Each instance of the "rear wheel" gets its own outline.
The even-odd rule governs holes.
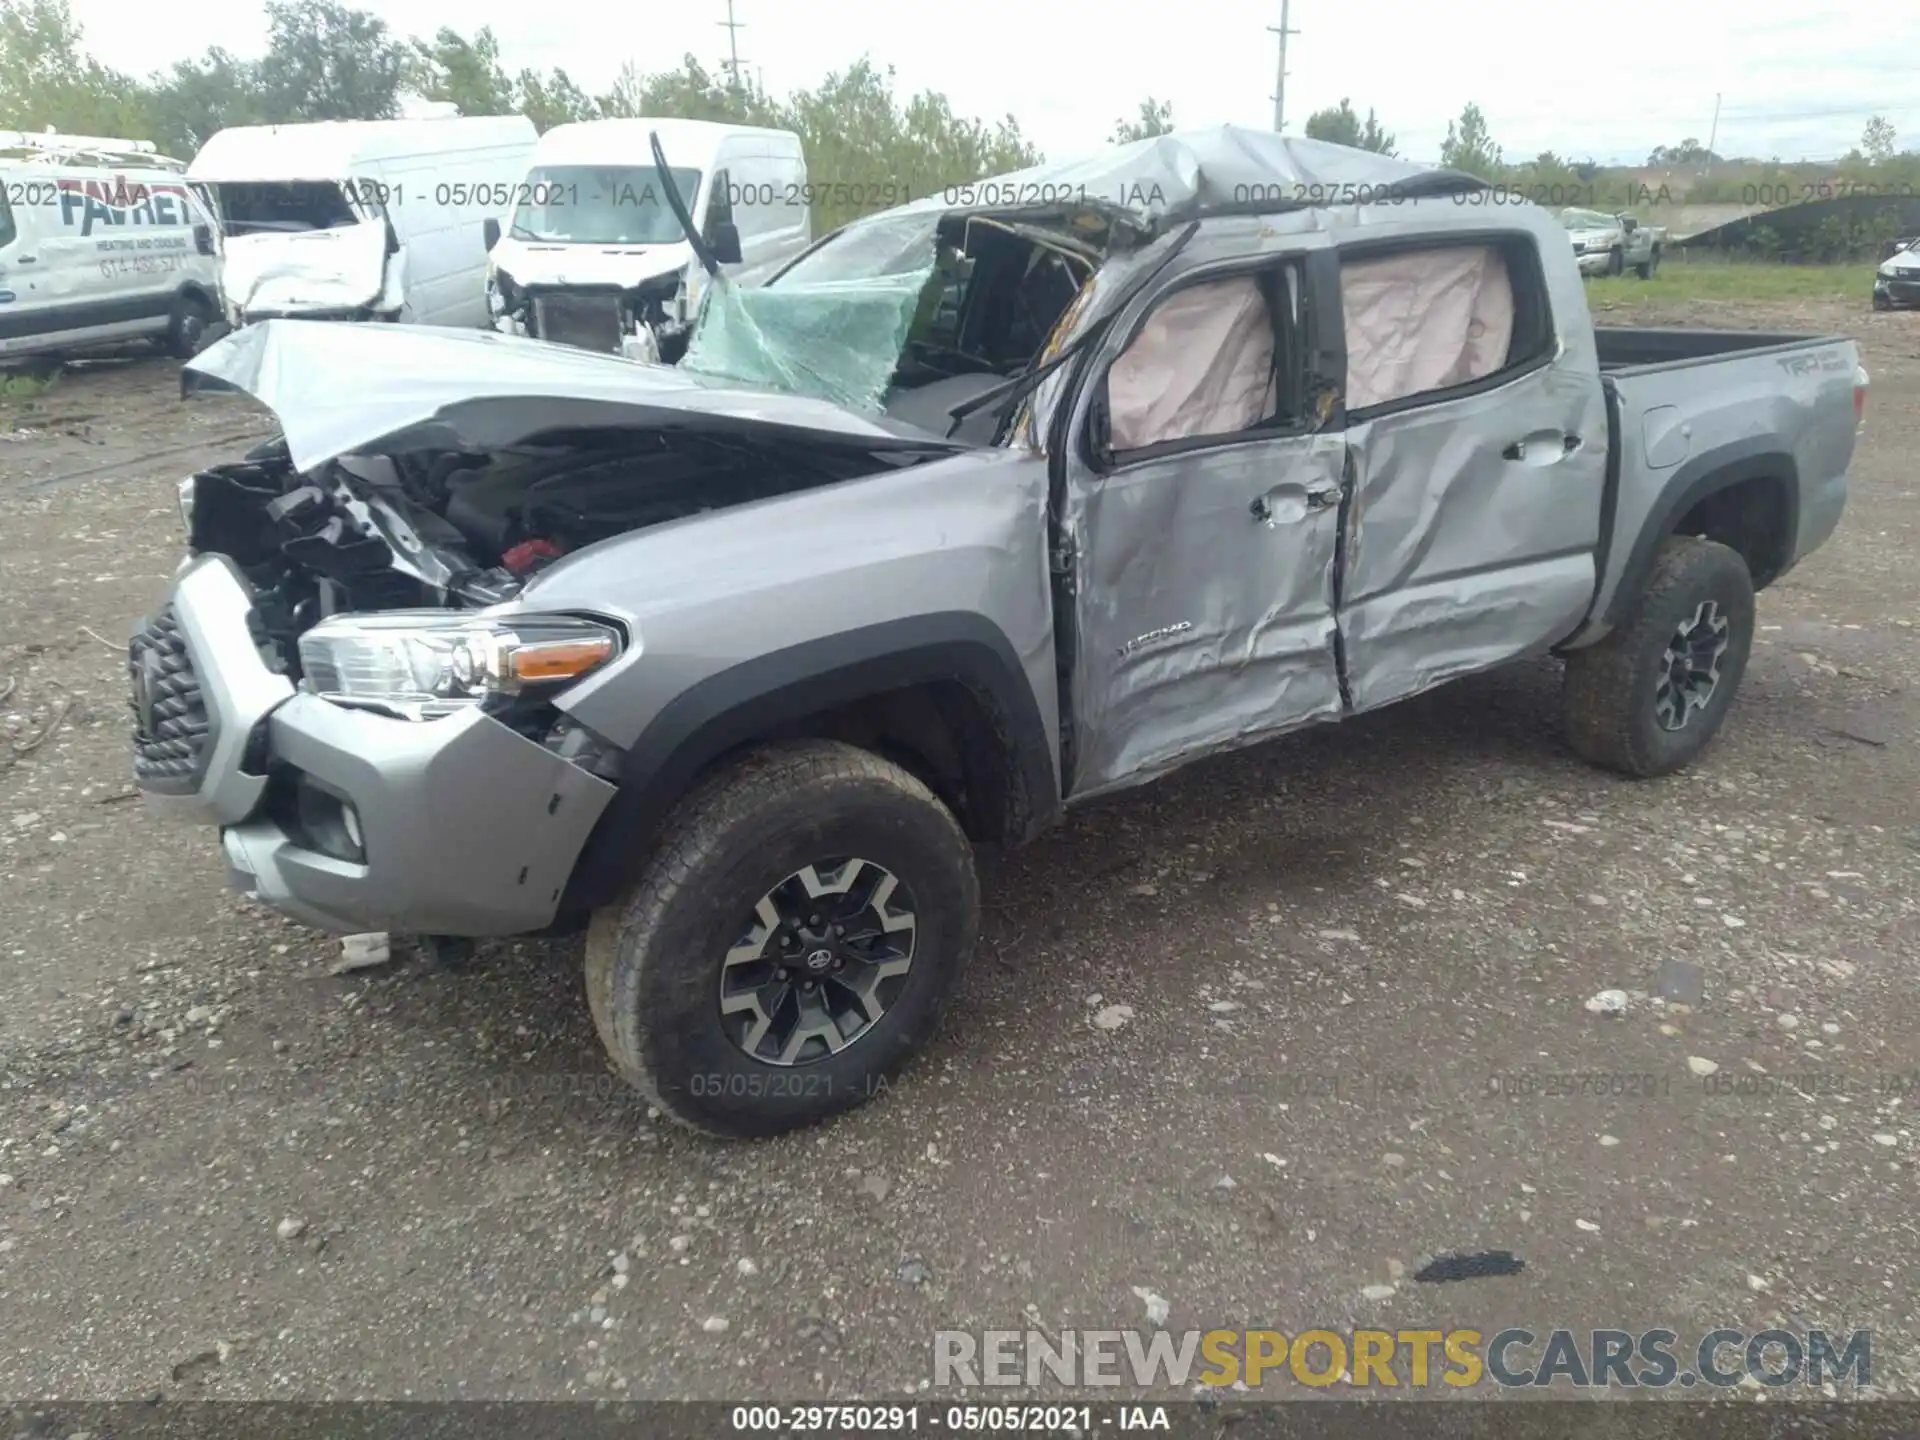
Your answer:
[[[1751,576],[1741,555],[1722,544],[1692,537],[1671,537],[1663,543],[1648,582],[1629,620],[1597,644],[1572,652],[1567,660],[1563,694],[1567,736],[1573,749],[1590,762],[1636,777],[1660,776],[1682,768],[1706,748],[1722,723],[1744,674],[1754,634],[1755,602]]]
[[[872,1099],[930,1037],[978,932],[978,890],[970,845],[950,811],[911,774],[878,756],[837,742],[807,741],[765,747],[708,780],[678,807],[639,878],[622,899],[594,914],[587,940],[586,989],[596,1027],[618,1070],[671,1118],[694,1128],[729,1137],[766,1136],[814,1122]]]
[[[1644,280],[1650,280],[1657,271],[1660,261],[1660,252],[1657,248],[1650,252],[1649,260],[1635,266],[1637,276]]]
[[[212,306],[196,295],[182,294],[174,302],[164,343],[169,353],[180,359],[191,359],[205,348],[213,318]]]

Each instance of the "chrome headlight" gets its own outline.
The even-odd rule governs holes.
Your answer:
[[[197,477],[190,476],[178,482],[178,504],[181,517],[186,534],[191,537],[193,525],[194,502],[197,482]]]
[[[374,709],[413,721],[432,720],[467,710],[492,697],[557,688],[584,676],[621,653],[623,639],[611,625],[566,615],[484,615],[419,610],[331,616],[312,627],[298,640],[305,690],[337,704]]]

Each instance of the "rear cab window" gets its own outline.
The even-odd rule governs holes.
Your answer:
[[[1454,240],[1341,255],[1341,293],[1347,362],[1346,402],[1349,415],[1360,417],[1444,400],[1501,384],[1551,359],[1555,343],[1544,273],[1535,241],[1528,234]]]

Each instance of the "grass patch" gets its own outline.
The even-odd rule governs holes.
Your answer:
[[[60,373],[58,368],[44,371],[25,370],[0,374],[0,401],[32,399],[43,395],[57,383]]]
[[[1652,279],[1643,281],[1629,273],[1618,277],[1597,277],[1587,281],[1589,303],[1595,308],[1645,301],[1817,299],[1851,301],[1865,307],[1871,299],[1875,266],[1870,263],[1826,265],[1798,265],[1705,259],[1683,259],[1668,255]]]

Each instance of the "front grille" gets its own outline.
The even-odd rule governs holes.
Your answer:
[[[619,298],[616,294],[557,294],[535,296],[533,303],[535,326],[540,339],[603,353],[620,353],[622,316]]]
[[[188,790],[197,782],[212,728],[186,639],[169,606],[140,627],[129,642],[129,675],[134,722],[134,768],[136,780],[145,787],[163,791]]]

